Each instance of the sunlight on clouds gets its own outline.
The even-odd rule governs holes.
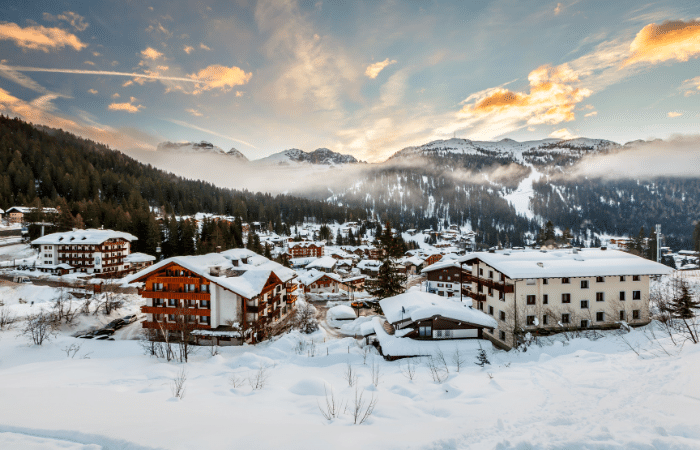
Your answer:
[[[599,113],[596,111],[592,111],[592,112],[585,114],[584,117],[592,117],[597,115]]]
[[[679,117],[683,115],[683,113],[679,112],[671,111],[673,112],[668,112],[667,116],[670,118],[674,118]]]
[[[374,63],[370,65],[366,68],[365,75],[371,79],[375,79],[381,71],[389,65],[393,64],[397,62],[396,60],[390,60],[388,58],[383,61]]]
[[[23,28],[14,23],[0,23],[0,40],[9,40],[14,41],[16,45],[22,48],[43,51],[47,53],[52,49],[61,49],[67,46],[79,51],[88,46],[76,36],[59,28],[49,28],[42,26],[36,25]]]
[[[644,62],[655,64],[668,60],[687,61],[692,57],[700,56],[700,20],[693,20],[686,22],[680,21],[667,21],[659,25],[653,23],[646,26],[638,33],[630,46],[631,56],[623,62],[623,66]]]
[[[563,7],[562,8],[562,3],[557,3],[556,8],[555,6],[554,13],[555,15],[559,15],[562,11]]]
[[[571,133],[569,131],[567,128],[563,128],[550,133],[549,137],[559,139],[568,140],[577,138],[578,136]]]
[[[125,111],[130,113],[134,113],[139,112],[140,109],[144,108],[144,106],[139,104],[140,105],[134,105],[136,100],[134,97],[130,97],[130,102],[118,103],[113,103],[108,106],[108,110],[119,111]]]
[[[191,114],[196,117],[202,117],[200,116],[204,115],[195,109],[191,108],[189,109],[185,109],[185,111],[190,113]]]
[[[212,49],[203,43],[200,43],[200,48],[204,50],[210,51]]]
[[[194,47],[187,45],[186,44],[183,48],[183,51],[187,54],[189,54],[194,51]]]
[[[98,91],[94,89],[89,89],[88,92],[95,95],[96,94],[98,94]]]
[[[195,74],[191,74],[190,78],[201,81],[201,84],[197,83],[197,89],[192,93],[197,94],[203,91],[215,89],[220,89],[226,92],[230,91],[234,86],[243,85],[247,83],[252,78],[252,73],[247,73],[238,67],[227,67],[219,65],[211,65],[201,70]]]
[[[84,31],[89,26],[84,17],[74,12],[66,11],[61,14],[54,16],[48,13],[43,13],[43,19],[47,21],[64,21],[71,25],[76,31]]]
[[[700,93],[700,76],[691,79],[685,80],[680,89],[683,91],[685,96],[689,96],[695,94]]]
[[[465,118],[483,118],[488,116],[494,121],[522,121],[529,125],[542,124],[555,124],[575,120],[574,110],[577,104],[592,94],[591,90],[576,87],[578,76],[567,64],[554,67],[546,65],[534,70],[529,74],[530,93],[514,92],[500,87],[487,90],[469,97],[466,101],[473,101],[462,108],[460,115]]]
[[[155,60],[162,57],[163,55],[164,54],[151,47],[149,47],[144,50],[140,53],[143,57],[148,59]]]

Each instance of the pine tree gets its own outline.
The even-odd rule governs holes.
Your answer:
[[[550,241],[554,241],[556,237],[553,224],[551,221],[547,221],[546,226],[545,224],[544,239],[545,243],[546,243]]]
[[[380,300],[386,298],[398,295],[405,291],[406,275],[395,269],[395,259],[403,255],[406,251],[402,249],[403,240],[400,240],[393,236],[391,229],[391,225],[387,222],[385,229],[377,238],[377,244],[382,256],[382,263],[379,269],[376,279],[369,282],[366,288],[368,293]]]
[[[700,301],[694,300],[690,294],[687,283],[684,279],[676,280],[678,284],[678,292],[671,301],[667,308],[672,318],[682,320],[689,334],[690,339],[694,343],[698,343],[698,336],[697,329],[692,328],[689,321],[695,318],[699,309],[700,311]]]
[[[477,355],[477,362],[474,364],[478,365],[483,368],[486,364],[490,365],[490,361],[489,361],[485,350],[480,346],[480,349]]]

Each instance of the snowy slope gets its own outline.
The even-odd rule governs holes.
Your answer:
[[[299,149],[291,149],[283,151],[255,161],[256,163],[265,164],[289,165],[292,164],[310,164],[330,166],[359,163],[354,156],[334,152],[326,148],[320,148],[309,153]]]
[[[165,142],[158,144],[157,149],[158,152],[166,152],[180,154],[217,154],[229,156],[241,162],[248,162],[248,158],[235,148],[226,151],[217,146],[205,141],[197,142],[181,142],[177,143],[169,142]]]

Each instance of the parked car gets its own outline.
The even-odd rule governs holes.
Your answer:
[[[110,340],[114,341],[114,338],[113,338],[108,335],[103,335],[96,337],[95,340]]]
[[[107,335],[109,336],[115,333],[115,329],[106,327],[96,331],[94,334],[94,336],[98,336]]]
[[[31,283],[31,280],[26,276],[16,276],[13,278],[13,282],[18,283]]]
[[[134,322],[138,319],[138,316],[134,314],[135,315],[129,315],[122,318],[121,320],[123,320],[125,324],[130,324]]]
[[[105,328],[111,328],[116,330],[122,328],[127,323],[122,319],[116,319],[106,325]]]
[[[95,337],[91,334],[86,334],[84,335],[78,336],[78,338],[85,339],[92,339]]]

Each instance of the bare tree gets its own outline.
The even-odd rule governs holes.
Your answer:
[[[75,344],[70,344],[72,345],[63,348],[62,350],[65,351],[67,356],[71,358],[75,358],[74,357],[80,349],[81,347],[82,346]]]
[[[17,321],[17,316],[6,306],[0,307],[0,330],[11,329]]]
[[[61,284],[54,299],[52,307],[56,319],[59,323],[63,322],[71,325],[78,312],[78,309],[73,309],[73,302],[65,290],[65,285]]]
[[[93,314],[97,315],[100,310],[106,315],[109,315],[113,312],[123,307],[125,302],[123,293],[118,292],[119,287],[111,281],[103,283],[101,296],[97,300],[97,305]]]
[[[187,373],[184,367],[182,367],[178,374],[173,378],[173,382],[171,388],[172,393],[174,397],[180,399],[184,398],[185,392],[185,385],[187,378]]]
[[[229,381],[231,385],[235,388],[237,388],[243,385],[244,379],[244,378],[234,373],[229,377]]]
[[[330,421],[335,418],[339,417],[342,411],[343,402],[336,400],[332,386],[331,388],[330,396],[328,391],[324,385],[325,399],[325,407],[323,408],[317,403],[319,409],[326,420]]]
[[[407,378],[412,381],[414,379],[416,372],[416,366],[412,359],[413,358],[408,358],[406,362],[406,364],[401,366],[401,371],[403,375]]]
[[[428,356],[426,360],[426,364],[432,377],[434,382],[440,383],[444,382],[448,375],[444,370],[442,366],[437,362],[433,356]]]
[[[344,378],[348,383],[349,386],[352,387],[357,383],[358,377],[358,376],[351,363],[349,361],[346,366],[346,368],[343,374]]]
[[[253,390],[258,390],[263,389],[266,385],[269,378],[269,366],[260,364],[257,370],[248,376],[248,381],[250,385]]]
[[[441,366],[442,370],[446,373],[449,374],[449,370],[447,362],[445,356],[443,352],[439,346],[436,346],[435,351],[435,355],[434,357],[437,364]]]
[[[460,372],[461,367],[466,363],[465,355],[460,352],[459,345],[457,345],[456,344],[454,353],[452,355],[452,361],[456,368],[456,372]]]
[[[354,424],[358,425],[364,423],[372,414],[377,403],[377,400],[373,393],[369,401],[363,399],[364,389],[359,393],[356,385],[354,399],[352,407],[352,413],[354,420]]]
[[[371,379],[374,386],[377,387],[381,380],[381,367],[377,362],[376,358],[373,358],[372,361],[370,368]]]
[[[42,312],[41,313],[29,315],[25,321],[25,325],[21,333],[26,336],[36,345],[42,345],[43,343],[48,341],[57,334],[56,324],[56,320],[53,314]]]

